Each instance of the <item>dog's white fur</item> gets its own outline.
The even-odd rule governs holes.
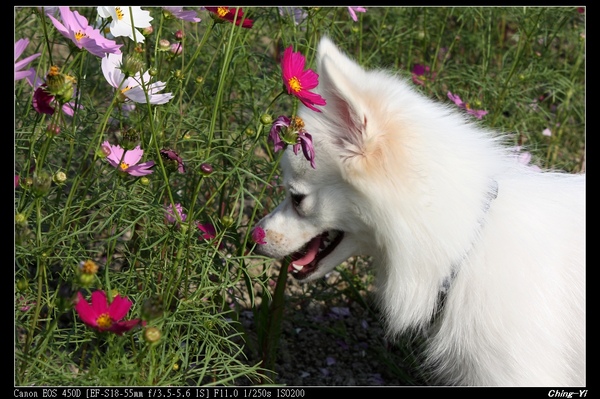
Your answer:
[[[290,268],[291,273],[307,282],[323,276],[352,255],[372,255],[376,269],[378,298],[391,336],[416,330],[428,335],[427,365],[436,378],[435,383],[453,385],[552,386],[585,386],[585,175],[540,172],[518,162],[514,151],[503,145],[497,135],[474,124],[470,118],[449,105],[438,103],[418,93],[411,85],[385,71],[367,71],[343,54],[328,38],[322,38],[317,51],[318,92],[328,101],[320,113],[303,108],[299,113],[314,141],[316,169],[301,155],[288,148],[281,161],[287,198],[258,224],[266,233],[266,244],[257,246],[258,253],[280,259],[304,248],[310,240],[327,230],[344,231],[343,241],[306,276]],[[439,292],[447,290],[443,303]]]

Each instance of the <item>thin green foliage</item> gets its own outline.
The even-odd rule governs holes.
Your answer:
[[[274,261],[253,254],[252,226],[282,199],[277,153],[268,138],[274,118],[294,115],[299,101],[283,90],[280,57],[289,45],[306,57],[306,68],[314,68],[315,48],[324,33],[367,68],[387,68],[410,80],[427,95],[453,106],[446,93],[458,94],[471,108],[489,111],[479,122],[514,136],[514,144],[533,154],[534,164],[576,173],[585,169],[585,14],[574,7],[426,7],[370,7],[353,21],[346,7],[246,7],[242,18],[254,21],[250,29],[220,19],[202,7],[185,7],[202,19],[198,23],[180,19],[160,7],[142,7],[151,17],[152,31],[138,27],[143,43],[124,36],[108,37],[121,45],[124,72],[129,66],[140,73],[143,100],[127,100],[125,87],[114,88],[103,74],[102,57],[75,46],[73,41],[61,34],[46,12],[61,22],[61,14],[52,8],[15,7],[15,38],[30,40],[19,60],[40,53],[28,66],[54,91],[50,111],[40,112],[38,85],[25,79],[15,80],[15,200],[15,385],[221,385],[278,383],[274,367],[286,304],[286,273],[275,277]],[[126,297],[132,306],[121,319],[139,322],[121,335],[87,326],[75,306],[79,298],[90,302],[93,292],[104,292],[110,302]],[[133,152],[136,145],[144,152],[137,163],[154,162],[147,176],[131,175],[123,164],[116,167],[109,163],[107,142]],[[110,18],[99,18],[97,7],[71,7],[102,33],[110,28]],[[253,310],[259,334],[255,339],[238,321],[243,310]],[[350,288],[339,296],[350,295],[356,300],[364,290],[352,274],[343,273]],[[170,93],[171,99],[157,104],[154,97]],[[399,367],[398,374],[411,384],[407,373]],[[160,91],[148,85],[163,81]],[[62,106],[71,103],[71,113],[63,112]],[[351,273],[371,273],[359,267]]]

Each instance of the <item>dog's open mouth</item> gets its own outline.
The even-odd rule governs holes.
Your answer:
[[[317,270],[319,262],[324,258],[329,255],[342,240],[344,236],[343,231],[334,230],[327,231],[313,238],[299,251],[291,255],[291,261],[288,268],[288,273],[291,273],[296,279],[301,280],[306,278]]]

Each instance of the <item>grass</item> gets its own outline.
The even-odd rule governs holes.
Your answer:
[[[308,68],[314,68],[315,46],[324,33],[367,68],[390,68],[410,81],[415,64],[425,67],[416,84],[427,96],[449,103],[448,91],[458,95],[473,108],[488,111],[480,123],[500,131],[514,133],[515,141],[541,167],[576,172],[585,171],[585,11],[574,7],[370,7],[353,22],[346,7],[303,7],[300,21],[274,7],[244,8],[244,17],[254,22],[250,29],[213,19],[207,10],[194,7],[201,22],[182,21],[159,8],[149,8],[153,30],[140,45],[123,35],[115,38],[125,59],[139,57],[137,70],[149,71],[152,82],[165,82],[164,92],[173,96],[163,104],[124,102],[102,73],[100,57],[75,47],[37,7],[16,7],[15,12],[15,39],[30,39],[21,59],[36,53],[41,54],[28,65],[54,89],[55,100],[75,103],[75,113],[69,117],[58,106],[46,114],[33,107],[34,89],[25,79],[15,80],[14,166],[19,182],[15,187],[14,336],[16,385],[218,385],[278,383],[273,368],[285,299],[285,277],[270,285],[273,261],[253,254],[250,228],[282,199],[278,173],[278,156],[267,138],[271,125],[263,116],[290,115],[298,100],[282,93],[280,55],[290,45],[306,57]],[[104,291],[111,300],[120,294],[132,303],[123,319],[141,322],[121,335],[88,327],[75,307],[78,292],[89,302],[92,291]],[[152,173],[142,177],[120,172],[107,161],[102,142],[125,146],[133,143],[143,149],[142,162],[155,161]],[[258,344],[250,342],[237,319],[241,310],[253,309],[262,332]],[[102,29],[109,20],[99,19],[96,7],[71,8]],[[361,287],[353,283],[355,270],[347,270],[349,287],[338,295],[360,297]],[[181,55],[162,48],[160,40],[178,43],[177,32],[183,33]],[[174,150],[185,164],[185,174],[178,171],[178,161],[161,155],[161,151]],[[182,206],[182,213],[168,223],[164,207]],[[255,365],[246,360],[248,347],[258,353]],[[215,232],[200,231],[211,224]],[[47,74],[56,65],[60,73]]]

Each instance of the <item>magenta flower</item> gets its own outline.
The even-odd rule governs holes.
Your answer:
[[[202,20],[197,16],[197,12],[192,10],[184,11],[182,7],[161,7],[166,11],[172,15],[176,18],[186,21],[193,22],[199,22]]]
[[[459,96],[455,95],[450,92],[447,93],[448,98],[454,102],[458,107],[463,109],[467,111],[467,113],[474,116],[479,119],[480,119],[485,115],[489,112],[488,111],[482,110],[476,110],[472,109],[468,103],[463,102]]]
[[[106,159],[112,166],[123,172],[136,177],[143,176],[153,173],[152,167],[155,165],[154,161],[150,161],[142,163],[139,163],[144,152],[139,145],[132,150],[124,150],[120,145],[113,145],[106,141],[102,144],[103,151],[108,152]]]
[[[356,12],[363,12],[363,13],[367,11],[366,8],[362,7],[347,7],[351,17],[353,20],[353,21],[357,22],[358,20],[358,16],[357,18]]]
[[[254,242],[258,244],[263,245],[267,243],[265,240],[265,236],[266,236],[264,229],[262,227],[258,226],[253,229],[251,233],[251,237]]]
[[[432,74],[429,66],[425,66],[420,64],[415,64],[412,71],[412,80],[415,84],[423,86],[426,84],[426,81],[433,81],[435,78],[435,73]]]
[[[19,175],[14,175],[14,187],[17,188],[19,184]]]
[[[226,7],[220,6],[222,7],[203,7],[210,12],[213,17],[220,21],[225,21],[233,23],[235,19],[235,25],[240,26],[240,22],[243,28],[252,28],[253,24],[253,21],[249,19],[243,19],[244,14],[241,7],[233,7],[235,8]],[[237,11],[237,18],[236,15],[236,9]]]
[[[181,222],[186,222],[187,216],[183,211],[183,206],[179,203],[175,203],[175,210],[179,216],[178,220],[177,216],[173,210],[172,203],[165,207],[165,219],[167,224],[179,224],[179,220],[180,218]]]
[[[35,76],[35,69],[31,68],[27,70],[23,70],[29,63],[41,55],[41,53],[37,53],[29,56],[17,62],[17,60],[22,54],[29,43],[29,39],[23,38],[14,43],[14,81],[19,80],[24,78],[31,77]]]
[[[59,7],[62,23],[51,15],[48,15],[54,25],[61,34],[72,41],[79,49],[85,49],[91,53],[99,57],[104,57],[106,53],[121,54],[120,48],[122,45],[118,44],[114,41],[106,38],[96,29],[89,25],[87,19],[79,14],[77,11],[72,12],[68,7]]]
[[[121,321],[126,315],[132,306],[132,302],[128,298],[117,295],[109,305],[106,295],[104,291],[99,290],[92,293],[91,298],[91,303],[88,303],[80,292],[78,292],[78,299],[75,308],[80,318],[86,325],[95,329],[101,332],[111,332],[120,335],[130,330],[137,325],[141,321],[137,319]]]
[[[57,104],[57,100],[54,95],[48,92],[48,86],[43,79],[41,79],[35,74],[26,78],[28,82],[33,88],[35,90],[32,101],[33,108],[39,113],[45,113],[43,114],[53,115]],[[61,110],[67,115],[73,117],[75,110],[75,102],[71,101],[63,104]],[[78,93],[74,85],[73,88],[71,97],[76,97]],[[78,109],[82,109],[84,107],[80,104],[76,104]],[[66,92],[65,95],[69,95]]]
[[[199,230],[203,233],[201,236],[203,239],[210,240],[216,238],[216,231],[214,225],[211,223],[203,223],[205,224],[198,223],[197,226]]]
[[[321,111],[313,106],[316,105],[326,105],[326,100],[318,94],[309,91],[318,85],[318,74],[310,69],[304,70],[305,64],[305,57],[299,52],[293,52],[291,45],[284,52],[282,60],[282,75],[285,87],[287,88],[288,93],[296,97],[308,108],[317,112]]]
[[[291,145],[296,156],[301,148],[305,157],[310,163],[313,168],[316,169],[315,162],[315,152],[311,135],[304,129],[304,122],[298,117],[295,118],[293,124],[289,118],[285,116],[280,116],[274,122],[270,131],[269,138],[274,144],[274,152],[284,149],[287,145]]]

